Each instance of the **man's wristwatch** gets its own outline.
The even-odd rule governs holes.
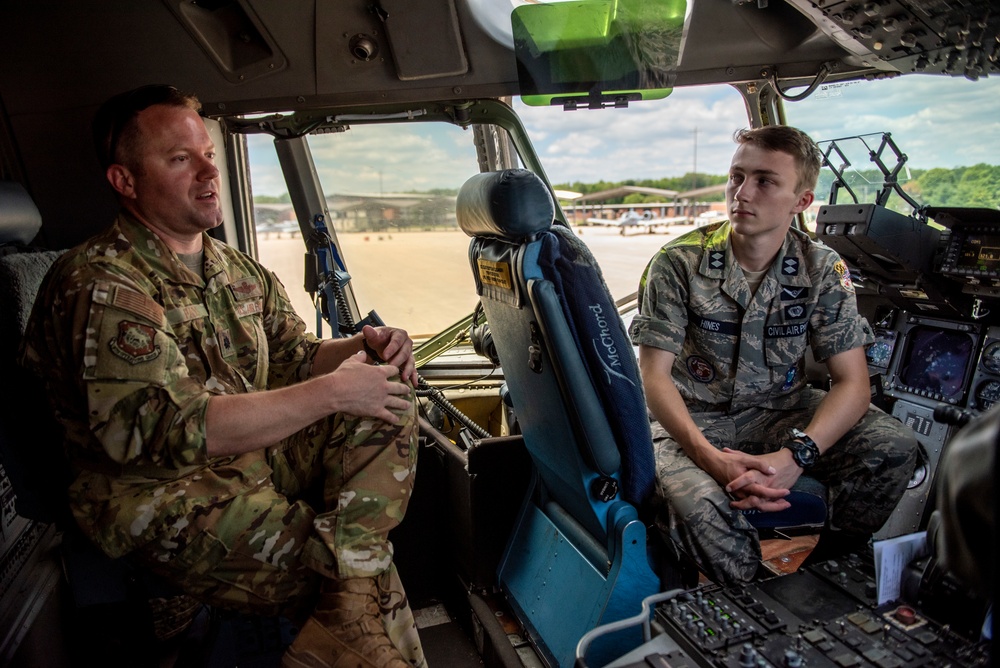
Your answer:
[[[808,469],[815,463],[820,454],[818,447],[811,437],[801,430],[793,427],[790,431],[792,439],[781,446],[790,450],[796,464],[803,469]]]

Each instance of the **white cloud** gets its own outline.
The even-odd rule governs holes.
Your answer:
[[[732,135],[735,130],[747,125],[742,103],[736,91],[728,87],[675,90],[666,100],[638,102],[625,109],[581,110],[566,112],[557,108],[536,108],[515,104],[551,180],[556,183],[611,181],[679,176],[694,170],[704,173],[725,173],[733,150]]]
[[[470,175],[478,171],[474,145],[469,132],[458,127],[426,123],[367,126],[358,125],[346,132],[316,135],[309,138],[309,148],[326,195],[337,193],[371,193],[456,188]],[[254,193],[276,195],[286,192],[270,140],[251,137],[250,146]]]
[[[787,106],[789,122],[800,125],[819,140],[862,134],[889,132],[900,151],[908,156],[908,166],[921,168],[966,166],[980,162],[999,164],[997,149],[1000,144],[1000,120],[996,112],[996,100],[1000,98],[1000,81],[993,79],[971,82],[964,79],[936,76],[909,76],[887,81],[857,83],[839,86],[835,96],[820,96]]]

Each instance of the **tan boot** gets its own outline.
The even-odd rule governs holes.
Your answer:
[[[320,598],[312,615],[301,628],[298,635],[283,657],[280,668],[411,668],[388,638],[378,609],[378,592],[375,578],[357,578],[345,580],[325,580]]]

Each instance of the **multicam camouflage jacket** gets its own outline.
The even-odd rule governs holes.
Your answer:
[[[260,391],[294,383],[307,377],[319,343],[296,315],[279,280],[251,258],[204,234],[204,280],[191,271],[154,233],[124,212],[108,231],[65,253],[50,270],[39,292],[23,345],[22,363],[44,380],[57,419],[65,429],[65,447],[71,474],[69,497],[72,512],[83,530],[110,556],[120,556],[153,539],[165,522],[188,515],[193,509],[220,503],[258,485],[270,473],[262,452],[219,458],[207,457],[205,424],[208,401],[211,395]]]
[[[845,263],[834,251],[797,230],[790,230],[775,260],[754,295],[733,255],[728,222],[701,227],[667,244],[652,259],[643,276],[639,297],[640,312],[630,326],[631,341],[675,353],[672,378],[692,412],[733,411],[748,407],[791,408],[797,404],[798,391],[805,385],[804,368],[807,344],[818,361],[873,341],[868,322],[859,314],[850,273]]]

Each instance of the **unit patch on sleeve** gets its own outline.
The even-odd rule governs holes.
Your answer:
[[[834,272],[838,275],[841,286],[846,290],[850,292],[854,292],[854,288],[849,269],[843,260],[838,260],[834,266]]]
[[[155,330],[150,326],[122,319],[118,324],[118,335],[109,341],[110,350],[118,357],[133,365],[151,361],[157,358],[161,351],[159,346],[155,344]]]
[[[689,373],[697,382],[707,383],[711,382],[715,377],[715,371],[711,364],[705,359],[699,356],[694,355],[687,358],[686,365]]]

